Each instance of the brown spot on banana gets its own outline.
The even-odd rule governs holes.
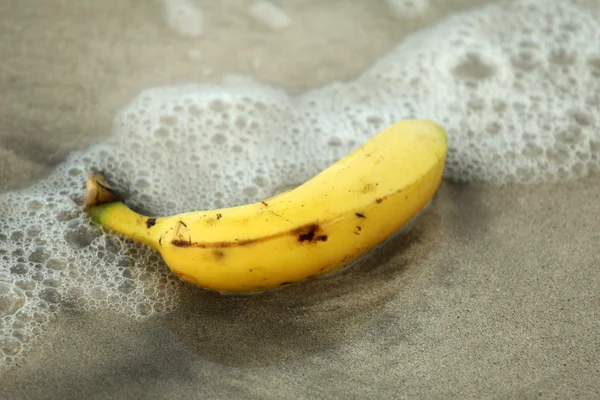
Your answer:
[[[373,191],[374,189],[375,191],[375,185],[370,183],[366,183],[368,184],[365,184],[361,192],[365,194]]]
[[[390,196],[386,195],[376,199],[376,203],[379,204],[381,203],[389,197]],[[407,198],[407,196],[404,197]]]
[[[225,254],[222,250],[216,249],[213,252],[214,255],[216,259],[220,260],[220,259],[224,258]],[[250,271],[252,271],[251,269]]]
[[[184,240],[178,239],[176,239],[171,242],[174,246],[181,247],[192,247],[192,243],[193,242]]]
[[[305,242],[314,243],[320,241],[327,241],[327,235],[320,233],[320,226],[317,224],[312,224],[298,230],[297,235],[298,233],[298,239],[297,237],[298,242]]]

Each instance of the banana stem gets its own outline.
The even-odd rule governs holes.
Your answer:
[[[88,215],[94,222],[106,228],[110,229],[130,238],[141,242],[157,250],[160,231],[158,227],[152,228],[157,224],[157,219],[138,214],[125,205],[118,197],[106,180],[103,174],[98,172],[91,172],[88,177],[84,200]]]
[[[157,250],[158,240],[157,236],[161,230],[156,226],[156,219],[139,214],[135,212],[121,202],[113,202],[92,207],[87,212],[91,220],[104,227],[145,244]]]

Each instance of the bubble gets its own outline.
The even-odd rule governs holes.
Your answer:
[[[594,119],[591,115],[584,111],[575,111],[571,113],[574,120],[578,125],[583,126],[589,126],[594,124]]]
[[[482,80],[489,78],[495,74],[495,68],[492,64],[482,60],[481,56],[477,54],[467,54],[465,60],[462,61],[452,69],[453,75],[459,78],[467,80],[471,79],[478,80]]]
[[[61,299],[61,296],[57,290],[53,288],[48,288],[41,290],[39,294],[39,297],[49,303],[59,303]]]
[[[550,62],[559,66],[570,66],[574,64],[576,60],[576,54],[572,52],[562,48],[555,50],[550,52],[549,60]]]
[[[45,248],[43,247],[36,247],[30,255],[28,259],[30,261],[36,263],[45,263],[49,258],[49,257],[53,254]]]
[[[60,285],[60,280],[52,278],[47,278],[49,279],[45,279],[42,283],[47,286],[55,287],[59,287]]]
[[[34,211],[38,210],[43,207],[43,205],[40,201],[34,200],[33,200],[29,202],[28,201],[27,208],[30,211]]]
[[[78,221],[74,224],[70,224],[69,228],[64,234],[64,238],[70,247],[75,250],[84,248],[90,245],[96,238],[100,236],[100,232],[97,230],[85,225],[80,225]]]
[[[12,337],[0,337],[0,351],[8,356],[14,356],[18,354],[21,350],[21,343],[16,339]]]
[[[11,241],[18,241],[24,237],[25,236],[23,232],[18,230],[19,231],[13,231],[10,236]]]
[[[39,312],[34,312],[33,316],[33,320],[39,324],[42,325],[46,322],[47,322],[48,318],[46,314]]]
[[[567,144],[575,144],[583,140],[584,136],[582,130],[579,126],[575,125],[567,127],[567,129],[557,132],[555,136],[557,141]],[[570,154],[569,157],[570,159]]]
[[[138,314],[142,316],[146,316],[152,313],[152,306],[149,304],[145,303],[141,303],[136,306],[136,310]]]
[[[244,187],[243,192],[244,194],[249,197],[255,197],[258,193],[258,188],[253,186],[250,186],[245,188]]]
[[[36,282],[35,282],[31,280],[21,280],[15,282],[15,286],[25,291],[31,290],[35,289],[37,285]]]
[[[333,147],[343,146],[341,145],[343,144],[340,138],[336,137],[331,137],[333,138],[330,138],[328,142],[327,141],[328,146]]]
[[[10,268],[10,272],[15,275],[23,275],[27,273],[28,272],[28,268],[26,264],[24,263],[18,263],[11,267]]]
[[[77,218],[77,214],[73,211],[69,211],[61,210],[56,214],[55,219],[58,222],[63,222],[73,220],[73,219]]]
[[[136,284],[135,281],[131,280],[126,280],[118,286],[119,293],[120,292],[124,294],[129,294],[133,292],[136,288]]]
[[[269,183],[269,181],[264,177],[259,175],[255,177],[254,177],[252,182],[257,186],[262,188],[266,187]]]
[[[104,300],[108,297],[107,292],[105,288],[101,287],[94,287],[90,292],[90,297],[95,300]]]
[[[218,133],[220,134],[215,134],[212,138],[212,143],[215,144],[219,145],[224,143],[227,141],[227,137],[223,134]]]
[[[0,318],[10,315],[14,314],[26,304],[26,298],[22,291],[18,288],[9,283],[0,281]]]
[[[85,296],[85,290],[81,287],[70,287],[67,292],[67,297],[73,300],[76,300]]]
[[[55,258],[49,258],[46,263],[46,267],[53,270],[63,270],[67,267],[67,263],[65,261]]]
[[[40,233],[42,228],[38,226],[27,227],[26,233],[28,237],[33,238],[38,237]]]
[[[153,306],[154,311],[159,313],[164,311],[164,305],[161,303],[155,303]]]

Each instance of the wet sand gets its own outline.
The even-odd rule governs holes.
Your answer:
[[[2,390],[11,398],[280,398],[286,395],[301,398],[594,398],[600,395],[598,360],[600,356],[600,304],[598,295],[600,255],[597,250],[600,188],[595,179],[567,185],[496,189],[444,183],[431,208],[420,219],[411,232],[388,244],[380,253],[340,275],[264,295],[247,297],[225,297],[189,287],[183,294],[183,306],[174,313],[136,322],[108,313],[82,313],[72,310],[61,313],[27,363],[2,377]]]
[[[409,233],[392,241],[366,261],[335,277],[304,284],[273,293],[249,297],[226,297],[189,287],[182,288],[182,306],[175,312],[134,321],[109,312],[83,312],[64,306],[22,365],[0,376],[0,392],[5,399],[142,398],[333,398],[591,398],[600,397],[600,253],[597,246],[600,240],[600,187],[597,176],[568,184],[500,187],[444,182],[432,205]],[[133,8],[131,2],[112,2],[99,6],[44,2],[37,11],[15,0],[0,4],[0,53],[3,61],[0,89],[0,192],[22,187],[44,176],[70,152],[109,135],[113,112],[145,86],[216,79],[224,73],[247,73],[295,92],[333,80],[351,78],[413,28],[441,17],[441,12],[410,24],[399,24],[385,18],[384,9],[369,2],[337,2],[324,7],[322,14],[342,12],[353,24],[325,27],[316,20],[310,27],[322,30],[305,41],[305,58],[282,46],[272,33],[243,24],[240,15],[223,16],[218,10],[204,9],[215,18],[205,25],[206,34],[198,40],[180,40],[161,28],[159,12],[149,5]],[[252,65],[256,52],[280,54],[283,65],[263,68]],[[203,48],[202,62],[190,60],[186,51],[194,44]],[[287,43],[303,40],[301,27],[285,32]],[[451,6],[457,10],[464,6],[456,0]]]

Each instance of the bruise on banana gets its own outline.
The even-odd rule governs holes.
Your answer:
[[[363,187],[361,191],[361,193],[366,194],[375,191],[379,185],[379,183],[366,183]]]
[[[312,224],[305,227],[299,228],[296,233],[297,233],[297,241],[301,243],[306,242],[312,243],[320,241],[327,241],[328,237],[320,231],[320,226],[317,224]]]
[[[222,250],[216,249],[212,251],[215,258],[219,260],[223,258],[224,258],[225,254]],[[250,272],[252,271],[251,269]]]

